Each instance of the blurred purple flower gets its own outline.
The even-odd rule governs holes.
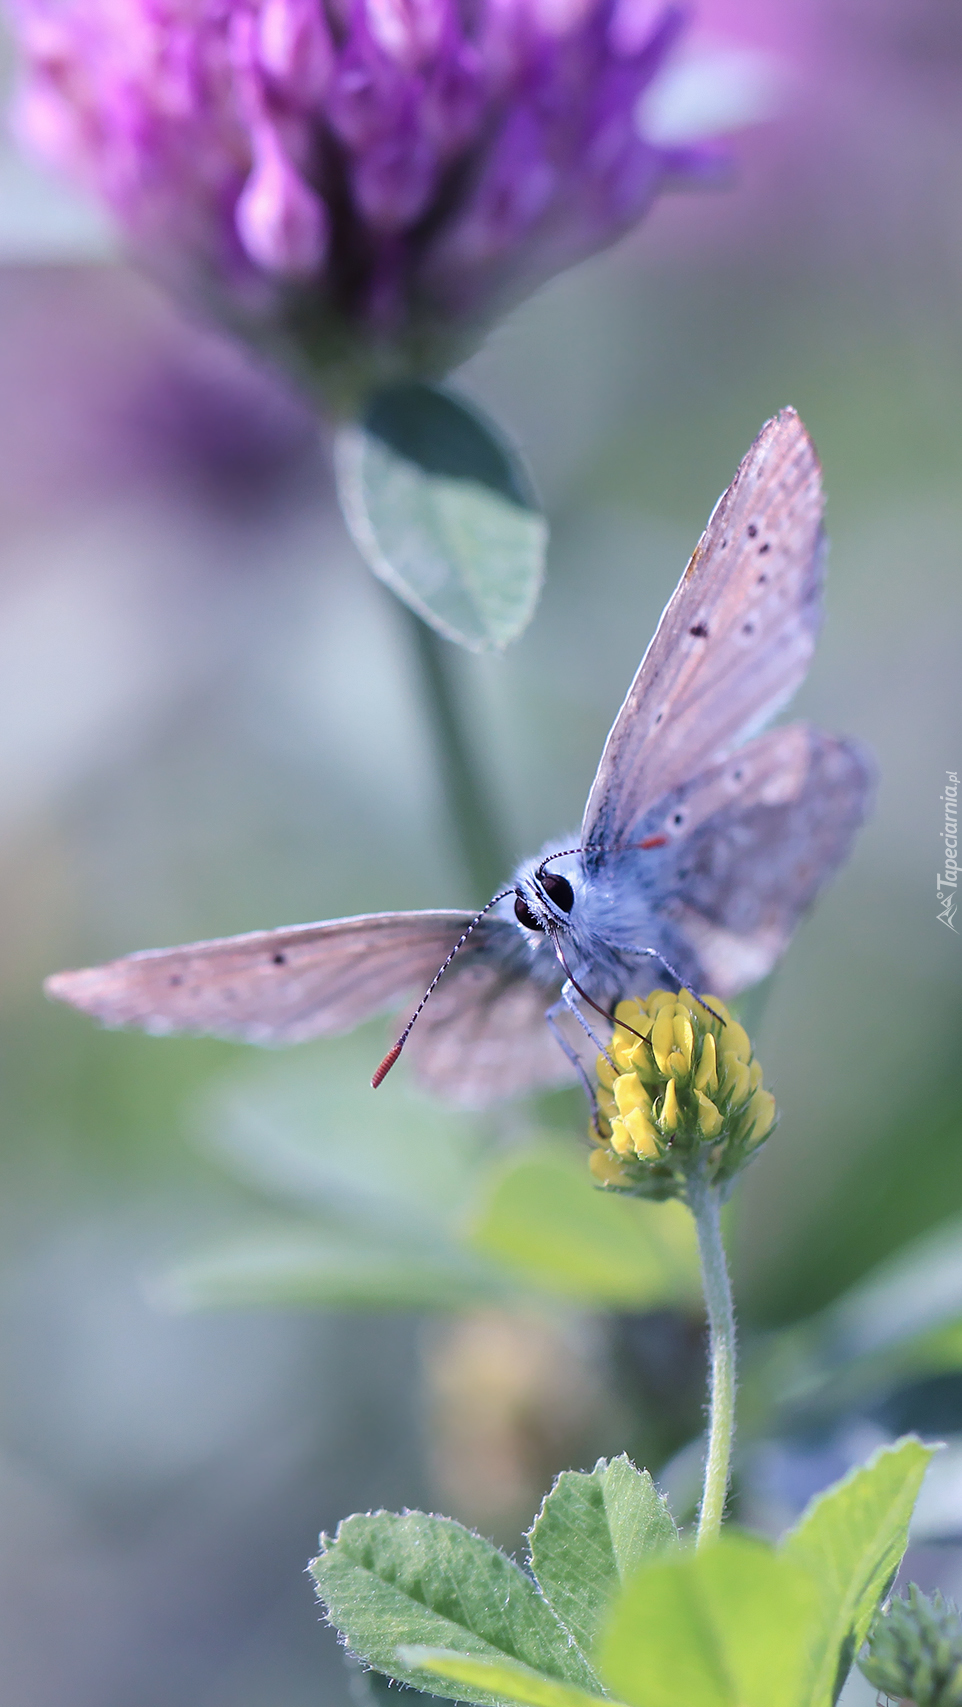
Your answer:
[[[176,289],[262,336],[284,331],[321,366],[350,368],[374,349],[389,373],[438,371],[464,352],[474,330],[553,273],[612,242],[642,216],[663,187],[712,173],[719,157],[711,146],[661,147],[642,134],[638,103],[667,61],[684,21],[673,7],[653,20],[643,0],[326,0],[234,0],[13,0],[27,67],[16,111],[19,132],[37,152],[90,185],[112,208],[140,259]]]

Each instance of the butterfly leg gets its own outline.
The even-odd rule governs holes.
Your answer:
[[[581,1059],[558,1025],[557,1018],[563,1011],[570,1011],[568,1003],[562,998],[546,1011],[545,1018],[548,1026],[562,1051],[568,1059],[575,1071],[591,1107],[593,1122],[597,1123],[597,1109],[595,1092]],[[578,1018],[585,1023],[579,1013]]]
[[[685,980],[666,959],[661,952],[652,948],[642,948],[631,945],[622,951],[642,957],[651,957],[658,960],[671,979],[675,982],[676,992],[685,986]],[[696,995],[700,1005],[718,1021],[723,1024],[724,1020],[708,1003]]]

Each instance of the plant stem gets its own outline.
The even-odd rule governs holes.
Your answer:
[[[431,727],[440,768],[448,814],[465,871],[472,885],[475,902],[485,902],[509,878],[512,865],[486,779],[478,766],[446,651],[455,649],[400,601],[394,603],[406,627],[409,643],[415,656],[422,689],[422,702]]]
[[[699,1547],[716,1537],[720,1532],[729,1479],[735,1417],[736,1369],[736,1341],[733,1302],[720,1221],[720,1199],[717,1187],[702,1180],[691,1181],[687,1198],[696,1222],[703,1286],[709,1325],[710,1378],[709,1440],[696,1542]]]

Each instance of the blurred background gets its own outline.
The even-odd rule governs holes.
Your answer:
[[[685,1500],[702,1412],[702,1328],[689,1286],[584,1288],[464,1283],[456,1310],[385,1309],[353,1227],[416,1225],[421,1208],[463,1240],[496,1173],[534,1125],[578,1156],[584,1111],[564,1096],[481,1125],[395,1098],[369,1107],[366,1081],[384,1032],[267,1059],[229,1045],[106,1033],[41,998],[44,974],[136,948],[362,910],[480,903],[459,860],[405,615],[362,566],[334,508],[324,440],[306,403],[232,346],[184,322],[122,262],[97,212],[6,148],[0,163],[0,974],[3,1247],[0,1277],[0,1614],[6,1707],[347,1707],[371,1690],[318,1623],[304,1567],[322,1529],[358,1507],[446,1509],[514,1549],[554,1472],[628,1445]],[[798,710],[873,746],[882,771],[877,810],[853,857],[754,1010],[759,1051],[784,1113],[780,1131],[744,1184],[730,1231],[747,1353],[740,1514],[774,1532],[858,1456],[907,1427],[952,1441],[924,1495],[910,1567],[922,1585],[962,1593],[962,1141],[958,1065],[962,944],[935,919],[944,773],[960,767],[962,258],[961,26],[952,0],[793,0],[780,8],[702,0],[697,25],[706,39],[767,50],[782,66],[779,116],[741,137],[728,190],[663,201],[630,241],[551,284],[498,329],[457,380],[506,423],[527,454],[553,525],[547,588],[530,632],[501,659],[448,654],[507,861],[576,826],[605,734],[662,608],[717,496],[766,416],[792,402],[813,432],[825,469],[832,545],[826,629]],[[277,1240],[311,1239],[315,1279],[270,1286],[270,1253],[203,1285],[203,1253],[269,1222]],[[354,1291],[317,1280],[319,1249],[355,1262]],[[399,1302],[431,1303],[427,1282]]]

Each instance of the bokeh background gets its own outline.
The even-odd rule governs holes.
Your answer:
[[[301,1150],[362,1173],[372,1120],[386,1154],[392,1116],[369,1104],[364,1072],[380,1038],[266,1059],[222,1044],[105,1033],[41,998],[45,973],[139,947],[360,910],[481,902],[460,862],[407,620],[353,552],[333,503],[324,443],[307,403],[225,343],[185,323],[123,264],[100,215],[5,147],[0,163],[0,1128],[3,1156],[0,1310],[0,1638],[6,1707],[345,1707],[371,1690],[318,1624],[304,1567],[321,1529],[357,1507],[420,1505],[449,1510],[513,1547],[553,1472],[629,1442],[683,1484],[685,1444],[700,1427],[701,1326],[691,1306],[602,1313],[571,1305],[424,1313],[249,1306],[185,1313],[165,1275],[257,1215],[273,1189],[262,1162],[296,1087]],[[577,824],[602,741],[659,613],[712,505],[763,420],[786,402],[800,408],[824,459],[832,543],[826,631],[798,709],[872,744],[882,772],[877,809],[849,867],[805,927],[758,1009],[758,1048],[785,1115],[779,1133],[745,1183],[731,1235],[746,1342],[777,1345],[904,1246],[925,1258],[861,1305],[868,1340],[919,1291],[962,1319],[962,1120],[958,1103],[961,942],[935,921],[942,785],[962,760],[959,688],[962,639],[962,146],[962,29],[952,0],[797,0],[777,8],[704,0],[697,25],[706,39],[765,50],[780,67],[779,115],[739,138],[728,190],[664,201],[630,241],[549,285],[495,332],[458,381],[509,426],[532,466],[553,525],[548,585],[532,628],[502,659],[448,655],[506,860]],[[763,1424],[739,1471],[743,1514],[773,1529],[851,1461],[904,1427],[962,1438],[960,1359],[944,1350],[921,1374],[894,1367],[840,1409]],[[922,1585],[962,1591],[962,1472],[952,1447],[925,1499],[911,1564]],[[468,1141],[455,1116],[436,1116],[453,1151],[525,1142],[525,1114]],[[560,1097],[536,1116],[577,1143],[578,1107]],[[411,1183],[380,1205],[386,1217],[416,1216]],[[286,1182],[323,1208],[311,1168]],[[471,1210],[461,1177],[444,1187],[458,1216]],[[350,1082],[332,1113],[325,1085]]]

